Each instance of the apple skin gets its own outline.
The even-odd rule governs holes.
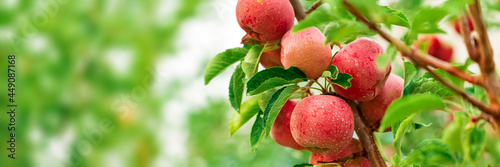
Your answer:
[[[368,122],[372,125],[379,123],[383,117],[389,105],[395,100],[401,97],[403,90],[404,84],[404,80],[400,77],[394,74],[390,74],[380,94],[370,101],[366,102],[360,102],[358,106]]]
[[[424,35],[419,38],[419,40],[414,43],[414,47],[421,49],[421,47],[423,47],[423,51],[430,55],[439,59],[447,62],[451,62],[453,57],[453,48],[448,44],[440,40],[437,36],[433,35]]]
[[[343,100],[335,96],[327,95],[315,95],[304,98],[300,101],[295,108],[291,116],[290,125],[292,135],[296,142],[310,151],[317,154],[326,154],[329,152],[339,152],[347,147],[351,140],[354,130],[354,120],[352,111],[348,104]]]
[[[363,149],[358,139],[352,138],[348,146],[343,150],[335,155],[324,155],[313,153],[311,155],[309,160],[309,164],[317,165],[322,164],[317,161],[326,162],[331,162],[340,158],[342,158],[350,155],[354,153],[362,151]]]
[[[268,42],[274,42],[279,41],[286,32],[291,29],[294,23],[295,17],[293,8],[291,4],[288,0],[261,0],[258,2],[260,0],[238,0],[236,7],[236,15],[238,23],[242,29],[246,31],[248,35],[255,39],[259,41]]]
[[[299,101],[300,100],[288,100],[283,107],[277,117],[271,128],[270,134],[273,139],[279,144],[286,147],[289,147],[296,150],[305,150],[305,148],[299,145],[294,139],[291,133],[290,126],[290,119],[292,114],[295,107]]]
[[[385,50],[379,44],[372,39],[368,38],[359,38],[342,48],[333,59],[332,64],[338,67],[340,72],[350,74],[353,78],[351,81],[351,88],[345,89],[337,85],[333,85],[335,92],[348,99],[360,101],[369,101],[376,97],[380,92],[384,85],[388,76],[389,76],[391,69],[390,63],[384,69],[379,69],[375,63],[376,58],[382,54]]]
[[[307,78],[312,79],[320,78],[323,72],[329,69],[332,57],[332,53],[330,45],[328,44],[325,45],[326,38],[317,27],[313,27],[294,33],[292,33],[290,29],[283,37],[281,43],[281,61],[284,67],[288,68],[292,66],[298,67],[300,70],[306,74]]]
[[[264,66],[265,68],[278,67],[283,67],[283,65],[281,62],[281,48],[279,48],[274,50],[273,50],[262,53],[260,60],[259,60],[263,67]]]

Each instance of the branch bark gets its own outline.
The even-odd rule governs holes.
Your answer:
[[[305,10],[304,9],[302,5],[299,0],[290,0],[290,2],[293,7],[296,19],[299,21],[303,20],[306,16]]]
[[[479,61],[479,65],[482,75],[482,79],[484,82],[484,87],[487,93],[489,102],[491,107],[498,111],[492,115],[500,119],[500,105],[498,101],[498,97],[500,94],[500,85],[497,78],[495,68],[495,62],[493,58],[493,50],[490,42],[489,37],[483,17],[479,0],[475,0],[473,4],[469,4],[469,10],[471,14],[472,18],[472,22],[475,30],[479,36],[474,40],[478,42],[477,43],[476,47],[479,52],[480,56]]]
[[[307,15],[311,13],[315,10],[320,6],[324,3],[323,2],[322,0],[319,0],[313,4],[305,13]]]
[[[355,130],[355,131],[359,138],[360,142],[362,145],[364,149],[367,154],[367,157],[372,167],[385,167],[386,165],[384,160],[381,155],[375,142],[373,137],[373,133],[369,127],[365,124],[365,122],[361,116],[356,103],[355,101],[344,99],[349,105],[350,106],[354,116]]]

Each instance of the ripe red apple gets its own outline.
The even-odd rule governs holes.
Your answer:
[[[301,70],[306,74],[307,78],[314,79],[319,78],[323,72],[329,69],[331,61],[332,56],[332,52],[329,44],[325,44],[326,38],[317,27],[312,27],[295,33],[288,31],[283,37],[281,43],[281,61],[285,68],[288,68],[292,66],[298,67]]]
[[[388,76],[389,76],[391,69],[390,62],[385,68],[381,69],[375,64],[375,59],[383,53],[385,49],[372,39],[368,38],[361,38],[352,42],[341,49],[333,59],[332,64],[338,67],[339,71],[341,72],[350,74],[353,78],[351,81],[352,86],[346,89],[336,85],[333,86],[335,91],[342,96],[349,99],[360,101],[369,101],[379,94],[385,83]]]
[[[401,97],[404,85],[404,80],[399,76],[394,74],[390,74],[380,94],[370,101],[366,102],[360,102],[358,106],[361,111],[365,117],[372,125],[378,123],[383,117],[389,105],[395,100]]]
[[[290,125],[292,135],[296,142],[310,151],[317,154],[325,154],[329,152],[339,152],[348,146],[352,137],[354,129],[354,120],[352,111],[348,104],[343,100],[335,96],[327,95],[317,95],[313,96],[310,96],[303,99],[297,104],[291,116]]]
[[[348,146],[343,150],[335,155],[324,155],[313,153],[311,155],[309,160],[309,164],[317,165],[322,164],[319,162],[331,162],[340,158],[342,158],[350,155],[354,153],[362,151],[363,149],[358,139],[352,138]]]
[[[420,37],[418,41],[414,42],[414,47],[421,49],[425,52],[432,56],[447,62],[451,62],[453,55],[453,48],[448,44],[440,40],[437,36],[433,35],[425,35]]]
[[[305,148],[301,146],[296,142],[292,136],[290,129],[290,119],[294,109],[297,104],[299,100],[288,100],[283,107],[277,117],[274,123],[271,128],[270,134],[273,139],[279,144],[286,147],[289,147],[296,150],[305,150]]]
[[[265,42],[274,42],[279,41],[286,32],[293,26],[295,17],[293,8],[288,0],[238,0],[236,7],[236,14],[237,20],[241,28],[246,31],[248,35],[257,40]]]
[[[279,48],[274,50],[273,50],[262,53],[260,60],[260,63],[266,68],[277,67],[281,67],[283,66],[281,62],[281,48]]]

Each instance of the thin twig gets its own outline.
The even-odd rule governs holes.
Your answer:
[[[306,16],[305,10],[304,9],[302,5],[299,0],[290,0],[290,2],[293,7],[296,19],[299,21],[303,20]]]
[[[315,10],[320,6],[323,4],[322,0],[319,0],[313,4],[306,12],[305,10],[305,14],[307,15],[311,13]]]
[[[422,67],[426,70],[437,80],[447,87],[461,96],[468,101],[473,105],[480,109],[480,110],[484,111],[488,113],[493,113],[490,108],[481,102],[473,98],[466,93],[462,90],[458,88],[442,78],[442,77],[438,75],[428,67]]]

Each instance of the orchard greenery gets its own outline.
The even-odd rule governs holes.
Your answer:
[[[472,31],[477,31],[483,37],[484,33],[473,26],[484,25],[490,30],[500,23],[487,20],[488,25],[472,21],[478,17],[476,9],[478,1],[460,0],[448,0],[439,5],[427,6],[423,0],[402,0],[393,2],[388,6],[383,6],[374,0],[323,0],[316,2],[302,2],[307,6],[312,6],[303,19],[296,13],[302,11],[293,8],[302,7],[299,0],[239,0],[236,7],[236,15],[239,25],[248,34],[242,40],[243,46],[229,49],[215,56],[207,65],[205,75],[205,85],[231,66],[235,66],[229,84],[229,103],[235,111],[230,120],[229,131],[231,135],[255,116],[250,135],[250,143],[253,151],[257,150],[261,140],[271,135],[278,144],[298,150],[312,151],[310,161],[294,166],[334,165],[349,166],[432,166],[438,165],[457,166],[500,165],[500,145],[496,131],[498,131],[494,107],[488,107],[495,98],[490,96],[492,89],[484,85],[487,75],[481,82],[469,79],[479,76],[468,70],[470,66],[477,62],[482,70],[485,63],[477,60],[472,55],[464,62],[453,62],[453,47],[440,39],[436,34],[463,36],[466,40]],[[446,122],[435,137],[424,138],[414,145],[404,145],[404,138],[432,125],[416,121],[425,113],[441,113],[453,119]],[[392,133],[394,154],[385,155],[374,133]],[[480,1],[486,14],[500,11],[500,2]],[[385,32],[396,28],[404,32],[398,39]],[[454,25],[456,32],[447,32],[442,28],[445,21]],[[383,40],[389,41],[389,46],[385,49],[378,43]],[[399,66],[391,66],[398,58],[404,62]],[[487,141],[493,141],[491,149],[486,147]],[[472,46],[490,44],[479,41]],[[332,54],[332,48],[338,46],[340,50]],[[463,25],[457,20],[463,18],[467,15]],[[471,52],[483,56],[484,52]],[[298,24],[292,25],[296,16]],[[260,62],[266,69],[259,69]],[[375,40],[378,33],[381,40]],[[397,57],[399,51],[402,58]],[[353,137],[354,130],[357,137]]]

